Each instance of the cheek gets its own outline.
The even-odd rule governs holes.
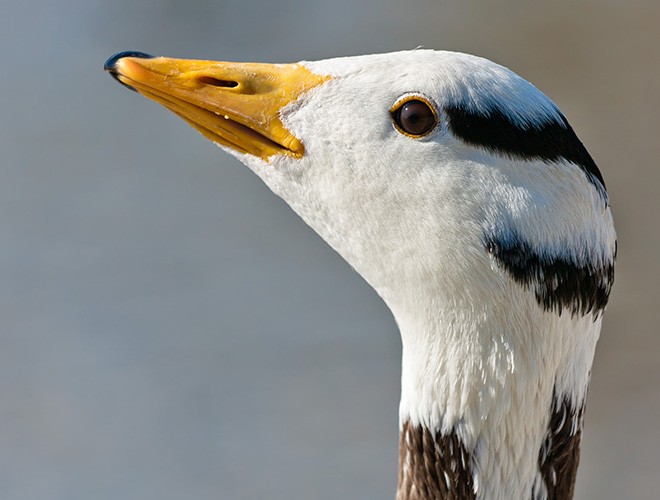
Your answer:
[[[392,103],[387,97],[364,91],[364,87],[356,81],[354,85],[349,86],[345,80],[336,80],[310,92],[300,103],[289,110],[284,110],[282,118],[288,129],[301,140],[310,146],[320,144],[333,144],[352,149],[359,145],[384,138],[393,129],[389,108]]]

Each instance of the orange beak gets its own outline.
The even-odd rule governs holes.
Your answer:
[[[301,95],[326,81],[330,77],[317,75],[298,64],[237,63],[163,58],[135,52],[123,52],[112,57],[105,63],[105,69],[120,82],[171,110],[213,142],[267,160],[273,155],[282,154],[301,158],[305,150],[302,143],[281,122],[281,110],[298,100]]]

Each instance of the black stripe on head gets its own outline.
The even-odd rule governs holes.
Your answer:
[[[489,254],[493,256],[498,265],[502,268],[518,283],[533,290],[537,302],[544,310],[557,312],[560,316],[565,308],[573,315],[583,316],[592,312],[597,314],[603,310],[607,304],[614,277],[614,262],[603,264],[587,263],[579,266],[569,258],[561,256],[544,256],[535,251],[530,244],[515,236],[500,238],[491,235],[485,237],[485,246]]]
[[[579,166],[587,175],[590,182],[600,190],[605,191],[605,183],[597,166],[563,115],[556,111],[562,122],[549,118],[536,124],[521,125],[513,122],[509,116],[497,108],[492,109],[485,113],[476,112],[459,105],[449,105],[444,108],[447,115],[449,128],[453,135],[467,144],[483,148],[493,153],[515,159],[555,162],[563,159]],[[595,180],[599,181],[600,187]]]

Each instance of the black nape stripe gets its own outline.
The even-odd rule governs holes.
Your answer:
[[[525,127],[514,123],[506,114],[496,108],[482,114],[457,106],[446,106],[445,110],[451,132],[459,139],[470,145],[484,148],[491,152],[516,159],[531,160],[539,160],[547,162],[555,162],[562,159],[576,164],[586,173],[589,180],[599,189],[605,190],[605,183],[597,166],[563,115],[559,114],[562,122],[550,121]],[[597,185],[594,178],[602,185]]]
[[[605,308],[614,279],[614,262],[603,264],[594,264],[588,263],[582,266],[577,265],[566,258],[555,256],[543,256],[533,250],[531,246],[517,237],[509,237],[505,239],[499,239],[493,236],[486,236],[485,241],[486,250],[495,258],[498,265],[507,271],[510,276],[518,283],[533,290],[537,301],[546,311],[553,311],[561,315],[565,308],[573,315],[585,315],[592,312],[597,314]]]

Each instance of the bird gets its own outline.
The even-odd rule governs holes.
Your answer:
[[[252,170],[371,285],[390,309],[401,333],[402,351],[397,500],[456,499],[568,499],[573,497],[587,394],[594,354],[614,276],[617,242],[608,195],[600,170],[556,104],[528,81],[493,61],[469,54],[427,49],[281,64],[241,63],[154,57],[142,52],[121,52],[108,59],[103,68],[125,86],[164,106]]]

